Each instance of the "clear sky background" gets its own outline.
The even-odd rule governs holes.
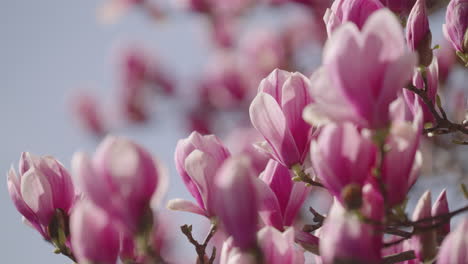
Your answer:
[[[8,195],[6,184],[6,173],[11,165],[17,167],[20,154],[24,150],[42,155],[49,154],[59,159],[68,168],[72,154],[77,150],[92,151],[97,143],[75,124],[70,113],[70,96],[79,88],[91,89],[110,103],[113,90],[118,85],[114,55],[118,46],[127,43],[142,43],[144,47],[154,51],[163,60],[169,62],[171,69],[177,70],[182,82],[197,73],[206,57],[203,39],[198,35],[201,31],[201,22],[192,16],[180,16],[158,25],[136,12],[132,12],[115,25],[102,25],[96,21],[96,9],[99,3],[94,1],[50,0],[33,1],[21,0],[10,1],[2,0],[0,12],[0,175],[4,175],[0,180],[0,262],[20,264],[44,263],[57,264],[69,263],[68,259],[52,254],[53,248],[42,240],[36,232],[23,224]],[[126,129],[115,133],[128,136],[141,143],[168,165],[171,173],[171,186],[168,197],[190,199],[173,167],[173,152],[177,140],[187,135],[180,126],[180,114],[171,110],[171,101],[161,100],[157,102],[157,114],[150,127]],[[189,222],[196,218],[178,212],[178,223]],[[431,185],[439,192],[444,180]],[[183,246],[179,251],[184,255],[194,255]],[[449,199],[456,200],[461,196],[449,195]]]

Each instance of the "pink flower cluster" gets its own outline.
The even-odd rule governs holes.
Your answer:
[[[406,204],[422,170],[423,155],[420,146],[428,129],[444,128],[464,130],[466,122],[456,126],[447,119],[438,95],[446,60],[434,56],[426,1],[337,0],[332,4],[328,1],[284,1],[266,1],[273,6],[294,2],[322,14],[327,36],[320,65],[309,77],[299,72],[277,69],[288,66],[290,47],[276,35],[265,34],[242,47],[245,61],[222,53],[208,70],[200,88],[201,106],[192,113],[192,125],[198,129],[176,144],[174,157],[176,170],[194,201],[174,198],[167,203],[168,209],[196,214],[211,221],[211,228],[204,242],[193,239],[191,226],[182,226],[182,231],[197,253],[196,263],[247,264],[259,263],[284,264],[304,264],[314,255],[317,263],[331,264],[342,263],[420,263],[459,264],[468,263],[468,220],[465,216],[451,233],[451,218],[468,210],[467,206],[450,212],[445,189],[432,204],[430,191],[426,191],[418,201],[411,217],[407,216]],[[177,250],[170,250],[169,233],[170,227],[160,205],[167,188],[168,176],[163,166],[143,147],[124,137],[106,136],[92,156],[79,152],[73,156],[71,173],[53,157],[37,157],[25,152],[21,155],[18,176],[13,167],[8,173],[8,189],[13,202],[26,221],[60,252],[78,263],[114,264],[118,261],[137,264],[172,263]],[[156,85],[167,93],[173,92],[172,82],[141,54],[130,52],[124,60],[121,106],[130,121],[147,120],[146,95],[148,86]],[[218,44],[226,48],[234,45],[223,23],[247,11],[255,1],[188,0],[180,2],[184,8],[210,17]],[[444,33],[461,61],[468,63],[468,6],[465,0],[452,0],[448,6]],[[250,103],[248,110],[251,126],[233,129],[225,141],[211,133],[201,117],[214,108],[225,109],[243,105],[246,101]],[[86,125],[97,133],[104,133],[96,106],[91,97],[82,96],[77,109]],[[310,206],[310,200],[320,188],[333,202],[323,215]],[[397,18],[407,17],[405,29]],[[248,88],[258,86],[256,93]],[[146,1],[132,1],[140,5]],[[210,256],[208,248],[215,248]]]

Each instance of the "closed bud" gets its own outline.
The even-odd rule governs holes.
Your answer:
[[[243,250],[254,248],[256,244],[256,239],[255,235],[257,230],[258,216],[258,210],[256,190],[253,182],[255,178],[249,159],[244,156],[228,158],[218,171],[215,180],[216,187],[214,191],[216,206],[215,212],[218,217],[223,228],[227,234],[233,237],[234,245]]]
[[[468,65],[468,20],[466,19],[468,16],[468,0],[451,0],[447,8],[445,25],[444,23],[443,28],[445,37],[452,45],[459,57]]]
[[[449,213],[448,200],[447,202],[446,192],[445,188],[440,194],[436,201],[434,203],[432,207],[431,214],[434,218],[435,217]],[[444,224],[441,227],[437,228],[437,239],[439,245],[445,237],[450,231],[450,221],[446,221],[448,222]]]
[[[432,61],[433,55],[431,44],[432,40],[432,35],[429,26],[429,22],[427,14],[426,1],[424,0],[418,0],[413,7],[407,21],[406,36],[407,43],[411,50],[416,51],[419,56],[419,65],[429,66]]]

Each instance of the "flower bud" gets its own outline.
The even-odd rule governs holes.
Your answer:
[[[107,136],[98,147],[92,159],[92,161],[85,153],[76,153],[72,162],[74,173],[77,177],[85,196],[102,209],[114,219],[123,225],[126,230],[134,234],[139,230],[141,224],[148,212],[152,196],[156,189],[158,182],[158,172],[155,162],[150,153],[135,143],[127,139],[119,137]]]
[[[177,210],[188,211],[210,217],[214,215],[213,208],[213,195],[214,181],[216,173],[223,163],[230,155],[229,151],[217,137],[213,135],[209,135],[203,136],[197,132],[192,132],[189,137],[178,141],[175,152],[175,158],[176,168],[191,195],[197,200],[197,205],[185,200],[173,200],[169,202],[168,207],[173,210]]]
[[[88,264],[98,263],[103,264],[115,264],[117,260],[120,245],[119,242],[119,234],[117,228],[112,220],[104,211],[97,207],[90,201],[86,200],[81,200],[77,205],[73,211],[71,218],[70,229],[74,255],[75,255],[79,263]]]
[[[449,213],[448,200],[447,202],[446,192],[445,188],[440,194],[436,201],[434,203],[432,207],[431,214],[434,217],[442,215]],[[437,239],[439,245],[442,242],[446,235],[448,235],[450,231],[450,221],[447,222],[447,223],[438,228],[437,229]]]
[[[417,227],[415,227],[417,231],[420,229],[417,235],[413,236],[409,242],[409,247],[414,250],[417,258],[422,262],[431,260],[435,257],[436,253],[436,232],[432,229],[425,230],[424,227],[427,226],[431,226],[431,222],[425,222],[427,223],[422,223]],[[430,191],[426,191],[421,197],[418,202],[414,211],[412,218],[413,221],[417,221],[422,219],[431,217],[431,195]]]
[[[338,26],[347,22],[351,22],[355,24],[359,29],[362,29],[368,17],[374,12],[379,9],[383,8],[382,3],[378,0],[338,0],[334,1],[333,5],[325,12],[324,19],[327,29],[328,36],[330,37],[332,33]]]
[[[391,127],[385,142],[388,149],[385,153],[381,171],[381,175],[382,181],[385,187],[386,197],[386,201],[391,207],[400,204],[405,200],[407,193],[418,177],[422,162],[422,158],[421,154],[418,150],[422,127],[421,121],[422,113],[418,107],[419,110],[416,114],[412,123],[402,120],[394,120]]]
[[[256,238],[258,211],[256,189],[253,182],[255,178],[249,159],[243,156],[228,158],[218,171],[215,180],[216,190],[215,188],[216,213],[224,230],[229,235],[233,237],[234,245],[242,250],[253,249],[256,244]]]
[[[418,52],[419,58],[419,65],[429,66],[432,61],[433,55],[431,44],[432,40],[432,35],[429,26],[429,22],[427,14],[426,1],[424,0],[418,0],[413,7],[407,21],[406,36],[407,43],[411,50]]]
[[[21,155],[19,167],[19,178],[13,168],[9,170],[7,178],[8,191],[13,202],[17,209],[24,217],[27,222],[32,226],[47,240],[54,239],[52,232],[58,231],[49,228],[55,217],[58,209],[67,219],[73,205],[75,198],[75,193],[73,184],[70,176],[66,169],[56,160],[50,156],[38,157],[26,152]]]
[[[325,221],[320,233],[320,243],[319,243],[321,259],[323,264],[346,263],[366,263],[364,264],[380,263],[381,257],[380,251],[381,249],[381,234],[374,230],[372,225],[366,224],[360,221],[358,217],[350,212],[346,212],[340,205],[335,202],[331,209],[329,214]]]
[[[250,118],[253,125],[263,136],[268,143],[267,150],[271,157],[285,166],[289,168],[296,164],[302,164],[308,152],[312,129],[302,118],[302,111],[312,100],[307,91],[309,84],[308,78],[299,73],[292,73],[276,69],[261,82],[259,87],[259,91],[257,95],[250,105]]]
[[[316,141],[312,141],[311,152],[311,158],[313,167],[324,186],[336,197],[342,202],[358,206],[361,202],[361,189],[365,181],[371,174],[376,161],[376,148],[369,137],[367,137],[352,124],[348,123],[342,124],[329,124],[322,129]]]
[[[453,47],[456,51],[457,55],[468,65],[468,4],[468,0],[451,0],[447,7],[446,18],[446,22],[443,26],[443,31],[446,39],[451,43]]]
[[[468,263],[468,235],[467,237],[468,229],[468,219],[465,215],[465,218],[461,220],[456,229],[449,233],[447,237],[444,240],[439,250],[437,258],[437,264],[456,264]]]

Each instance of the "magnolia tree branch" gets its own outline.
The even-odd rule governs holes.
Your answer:
[[[209,259],[205,259],[206,253],[205,253],[209,242],[216,232],[218,226],[214,223],[212,223],[209,231],[202,244],[201,244],[196,240],[193,238],[192,233],[192,225],[185,225],[181,226],[181,230],[182,232],[187,238],[191,244],[193,244],[196,250],[198,257],[197,263],[204,264],[213,264],[215,259],[216,253],[216,248],[214,247],[212,251],[212,253]]]
[[[416,257],[414,250],[409,250],[411,251],[406,251],[399,253],[387,256],[383,258],[382,264],[389,264],[398,263],[409,260],[415,259]]]
[[[428,108],[435,120],[435,124],[433,127],[424,129],[424,133],[441,134],[447,134],[456,132],[460,132],[464,134],[468,135],[468,123],[464,122],[461,124],[455,123],[449,120],[439,101],[436,105],[430,100],[427,94],[426,90],[418,89],[414,85],[410,84],[405,88],[414,93],[420,97]],[[457,143],[457,141],[453,143],[468,145],[468,142],[461,141]]]

